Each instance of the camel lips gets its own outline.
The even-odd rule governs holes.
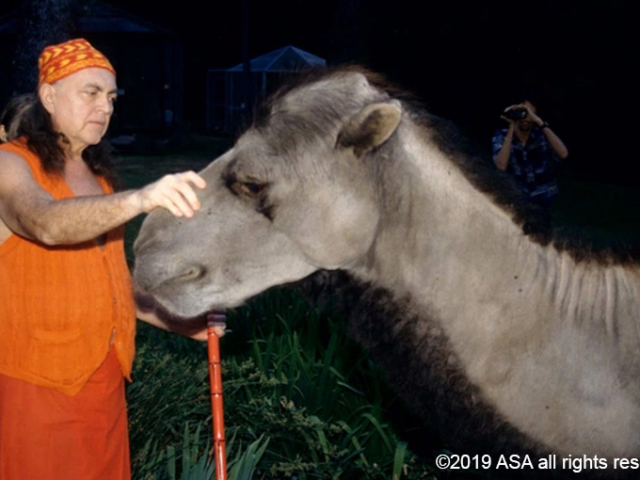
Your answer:
[[[207,321],[209,325],[222,327],[226,326],[226,316],[224,310],[215,310],[207,314]]]

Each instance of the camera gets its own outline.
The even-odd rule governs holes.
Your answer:
[[[509,119],[514,120],[520,120],[526,118],[528,114],[527,109],[522,107],[517,107],[511,109],[504,112],[503,111],[503,116]]]

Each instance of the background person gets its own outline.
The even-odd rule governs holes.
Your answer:
[[[28,93],[12,98],[7,104],[0,114],[0,144],[17,138],[18,134],[18,128],[23,114],[35,103],[36,97],[33,93]]]
[[[507,171],[513,175],[520,186],[528,195],[531,200],[543,206],[549,206],[558,194],[557,175],[557,164],[560,159],[565,159],[568,155],[567,148],[559,137],[553,132],[548,123],[544,121],[537,115],[535,106],[529,99],[523,102],[506,108],[501,118],[508,122],[509,126],[495,132],[492,141],[493,159],[498,170]]]
[[[169,175],[141,189],[113,193],[113,169],[103,137],[108,127],[117,93],[115,71],[107,59],[82,38],[45,48],[39,59],[39,83],[34,104],[21,115],[18,129],[23,136],[0,146],[0,479],[76,480],[126,480],[130,479],[129,448],[123,378],[129,378],[134,354],[135,310],[132,285],[124,254],[123,223],[136,216],[162,206],[178,217],[191,217],[200,206],[194,188],[205,188],[204,180],[192,172]],[[160,320],[146,316],[145,320],[162,327]]]

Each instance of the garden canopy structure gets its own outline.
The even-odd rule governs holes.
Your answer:
[[[247,97],[255,102],[271,93],[285,80],[305,70],[312,68],[326,68],[326,61],[322,58],[292,46],[286,46],[250,60],[249,65],[249,72],[245,72],[245,67],[242,63],[228,69],[210,69],[207,73],[207,127],[211,130],[217,130],[232,134],[242,125],[245,114],[252,111],[254,105],[248,105]],[[249,94],[244,86],[249,78]]]

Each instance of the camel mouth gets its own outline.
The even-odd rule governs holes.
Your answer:
[[[170,331],[187,336],[192,336],[205,330],[210,324],[223,330],[226,326],[225,311],[221,309],[211,309],[193,317],[186,317],[175,314],[161,304],[152,294],[143,292],[135,292],[135,298],[136,306],[141,312],[154,314],[159,319],[166,324]]]

